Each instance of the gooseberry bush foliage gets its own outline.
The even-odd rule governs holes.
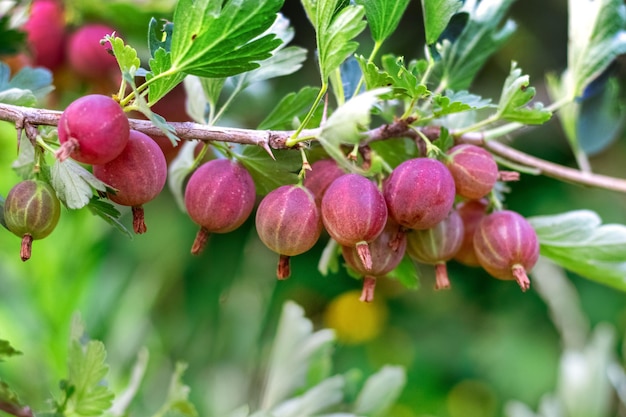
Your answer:
[[[150,214],[142,209],[167,185],[180,207],[200,228],[190,253],[199,256],[211,233],[229,233],[242,224],[255,210],[260,239],[277,254],[277,277],[297,279],[298,271],[289,267],[289,258],[307,251],[321,238],[327,242],[318,266],[323,275],[344,266],[363,282],[362,301],[373,301],[376,281],[389,278],[415,290],[424,271],[435,270],[437,289],[454,288],[454,276],[448,276],[445,264],[454,261],[480,267],[494,278],[517,281],[523,291],[533,286],[528,277],[540,254],[579,275],[625,291],[626,287],[626,225],[606,224],[591,210],[551,213],[526,219],[507,204],[508,181],[523,181],[526,175],[544,175],[586,186],[626,192],[626,180],[593,174],[587,156],[607,147],[618,137],[621,114],[615,112],[618,83],[612,77],[613,61],[626,51],[626,6],[618,0],[570,0],[568,66],[559,73],[546,74],[551,103],[540,103],[521,62],[511,62],[509,73],[494,81],[501,90],[500,97],[481,97],[473,89],[475,79],[490,57],[514,35],[516,24],[505,16],[513,0],[422,0],[425,43],[422,56],[405,55],[405,50],[383,55],[379,52],[408,11],[409,0],[304,0],[300,1],[315,32],[316,51],[290,45],[295,30],[280,12],[285,0],[179,0],[169,20],[152,19],[146,29],[148,45],[132,45],[112,29],[96,42],[70,37],[69,61],[80,61],[79,74],[94,75],[81,57],[93,59],[105,78],[117,82],[114,94],[89,94],[75,100],[62,112],[42,108],[53,87],[50,72],[46,68],[26,66],[12,75],[7,65],[0,66],[0,119],[16,123],[19,154],[12,168],[24,179],[2,204],[2,225],[27,242],[50,235],[59,217],[58,200],[69,212],[87,209],[130,236],[147,232]],[[224,121],[234,99],[251,86],[297,72],[304,66],[314,66],[320,76],[318,85],[303,85],[268,108],[266,116],[257,126],[228,126]],[[573,169],[536,158],[506,145],[507,138],[530,126],[538,127],[555,117],[559,120],[579,167]],[[168,94],[182,87],[186,93],[185,108],[191,122],[171,122],[154,110]],[[166,137],[178,154],[169,164],[151,138]],[[26,39],[13,29],[5,52],[17,51]],[[592,95],[603,95],[601,112],[591,112],[583,103]],[[133,207],[133,228],[129,231],[120,206]],[[94,415],[111,405],[105,400],[86,412],[74,410],[78,415]],[[73,395],[67,387],[65,399],[55,405],[58,413],[65,413]],[[590,124],[603,133],[592,142],[586,137]],[[36,53],[34,64],[56,66],[55,56],[38,62]],[[31,40],[42,26],[25,24]],[[91,47],[109,52],[101,62]],[[76,349],[89,356],[91,344]],[[34,19],[39,2],[30,9]],[[157,224],[148,233],[159,234]]]

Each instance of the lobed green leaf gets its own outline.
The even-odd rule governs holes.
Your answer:
[[[146,74],[146,82],[150,81],[148,99],[150,103],[155,103],[164,96],[184,79],[186,73],[172,70],[171,53],[164,49],[158,48],[153,57],[149,60],[149,64],[151,71]],[[154,77],[155,81],[151,81]]]
[[[505,81],[498,106],[498,114],[501,118],[512,121],[528,124],[540,124],[544,123],[550,119],[553,114],[549,111],[544,109],[542,103],[536,103],[534,107],[527,107],[527,105],[534,97],[536,93],[535,88],[529,86],[529,75],[522,75],[521,69],[517,67],[516,62],[512,62],[510,73]]]
[[[95,190],[105,192],[108,186],[103,182],[96,178],[93,174],[76,162],[70,159],[66,159],[63,163],[56,160],[51,169],[51,183],[59,199],[70,209],[79,209],[85,206],[90,202]]]
[[[141,66],[140,60],[137,55],[137,51],[129,45],[125,45],[123,39],[116,36],[107,35],[105,38],[110,42],[112,50],[117,60],[119,66],[122,73],[128,73],[132,78]]]
[[[386,275],[387,278],[396,280],[402,284],[406,288],[411,290],[415,290],[419,289],[419,278],[417,270],[413,261],[407,256],[405,256],[397,267],[392,271]]]
[[[537,216],[528,219],[539,236],[541,254],[565,268],[585,277],[622,290],[626,290],[626,226],[614,224],[603,224],[597,213],[587,210],[579,210],[551,216]]]
[[[77,340],[72,340],[70,345],[68,361],[68,385],[73,387],[73,392],[68,401],[68,408],[81,416],[87,417],[100,415],[111,406],[114,395],[103,382],[109,370],[106,360],[106,350],[102,342],[92,340],[83,345]]]
[[[326,82],[333,71],[337,70],[348,57],[356,51],[358,43],[352,40],[365,29],[367,23],[363,20],[366,10],[361,6],[349,5],[345,6],[338,0],[319,0],[315,6],[316,16],[314,22],[317,44],[320,71],[322,80]]]
[[[128,237],[132,239],[134,235],[119,219],[121,215],[120,211],[112,204],[106,201],[102,200],[95,196],[93,196],[90,200],[86,207],[95,215],[100,217]]]
[[[448,89],[444,95],[438,94],[433,96],[433,115],[436,117],[440,117],[451,114],[472,110],[477,110],[492,107],[491,100],[489,99],[484,99],[480,96],[472,94],[465,90],[454,92]]]
[[[52,85],[52,75],[50,71],[44,68],[40,68],[24,67],[11,78],[10,67],[4,63],[0,62],[0,102],[8,104],[31,107],[36,105],[38,100],[43,98],[55,88]]]
[[[282,42],[272,34],[262,35],[274,22],[278,12],[282,6],[284,0],[229,0],[225,2],[218,0],[179,0],[174,13],[174,29],[171,48],[172,58],[172,68],[176,71],[206,77],[225,77],[252,70],[260,65],[256,62],[269,58],[271,54]]]
[[[236,155],[238,161],[242,163],[251,175],[255,183],[257,194],[261,195],[265,195],[280,186],[288,184],[294,184],[298,182],[298,177],[297,173],[301,167],[302,161],[299,153],[288,150],[281,150],[273,151],[274,159],[261,147],[253,146],[245,146],[240,155]]]

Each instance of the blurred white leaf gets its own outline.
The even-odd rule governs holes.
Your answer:
[[[315,416],[319,412],[323,411],[331,406],[339,404],[342,400],[344,395],[343,390],[345,383],[343,376],[339,375],[327,379],[307,391],[302,395],[284,402],[273,409],[272,414],[273,417],[304,417]]]
[[[397,366],[385,366],[375,374],[368,378],[356,401],[354,409],[355,413],[371,416],[385,416],[390,407],[395,403],[406,383],[406,374],[404,368]]]

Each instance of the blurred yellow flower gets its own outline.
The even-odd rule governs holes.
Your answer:
[[[344,293],[338,296],[330,302],[324,314],[324,321],[327,327],[334,329],[340,342],[347,344],[359,344],[367,342],[377,337],[382,331],[386,322],[388,313],[387,307],[380,298],[376,299],[371,303],[366,303],[359,300],[361,292],[357,290]]]

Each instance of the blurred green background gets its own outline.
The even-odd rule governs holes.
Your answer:
[[[410,291],[389,280],[380,280],[374,305],[355,303],[361,283],[342,272],[323,277],[316,268],[325,240],[308,253],[292,259],[292,278],[283,282],[275,281],[275,256],[258,241],[251,219],[238,230],[226,235],[213,235],[202,257],[193,257],[188,253],[197,228],[176,206],[167,189],[145,208],[148,233],[130,240],[87,211],[63,211],[59,226],[49,238],[35,242],[31,261],[22,264],[19,258],[19,238],[0,230],[0,338],[9,340],[24,354],[0,365],[0,374],[31,406],[42,408],[64,374],[71,316],[79,311],[91,337],[105,342],[111,367],[110,384],[117,389],[125,385],[138,351],[145,346],[150,351],[150,362],[142,393],[135,403],[137,416],[154,410],[167,387],[169,375],[178,359],[189,364],[185,379],[201,415],[217,415],[227,407],[239,405],[241,393],[259,383],[243,377],[262,363],[284,300],[293,300],[302,305],[317,327],[334,326],[340,338],[334,353],[334,369],[339,373],[355,367],[369,374],[384,364],[400,364],[407,368],[408,383],[392,416],[489,417],[503,415],[506,402],[517,399],[536,409],[543,395],[556,390],[563,343],[545,300],[534,288],[522,294],[516,284],[492,279],[484,271],[449,263],[452,291],[436,292],[431,267],[419,267],[423,277],[418,291]],[[538,89],[538,100],[549,102],[543,85],[546,72],[560,72],[566,65],[567,21],[566,0],[524,0],[514,3],[510,16],[520,25],[517,32],[481,73],[472,92],[495,98],[513,60],[517,61]],[[521,182],[512,184],[506,206],[527,216],[556,213],[585,208],[597,211],[605,222],[626,224],[626,195],[586,188],[523,174]],[[229,121],[248,128],[258,123],[286,92],[317,83],[313,32],[298,1],[287,0],[284,10],[296,29],[295,43],[311,51],[303,70],[250,93],[235,103]],[[590,325],[606,322],[615,328],[618,340],[611,349],[621,359],[621,340],[626,328],[626,295],[568,273]],[[513,139],[513,146],[546,159],[573,167],[574,160],[556,119],[541,127],[528,130]],[[412,57],[421,57],[423,41],[420,3],[412,1],[399,29],[382,51]],[[127,31],[130,45],[142,46],[149,15],[168,16],[167,1],[141,5],[145,18],[133,19],[111,13],[105,5],[93,9],[89,18],[100,18]],[[15,133],[12,125],[0,124],[0,195],[5,195],[18,178],[9,167],[16,155]],[[590,160],[595,171],[626,178],[625,138]],[[362,34],[363,52],[368,51],[369,35]],[[553,291],[548,297],[570,301],[562,294]],[[121,220],[131,223],[128,211]]]

